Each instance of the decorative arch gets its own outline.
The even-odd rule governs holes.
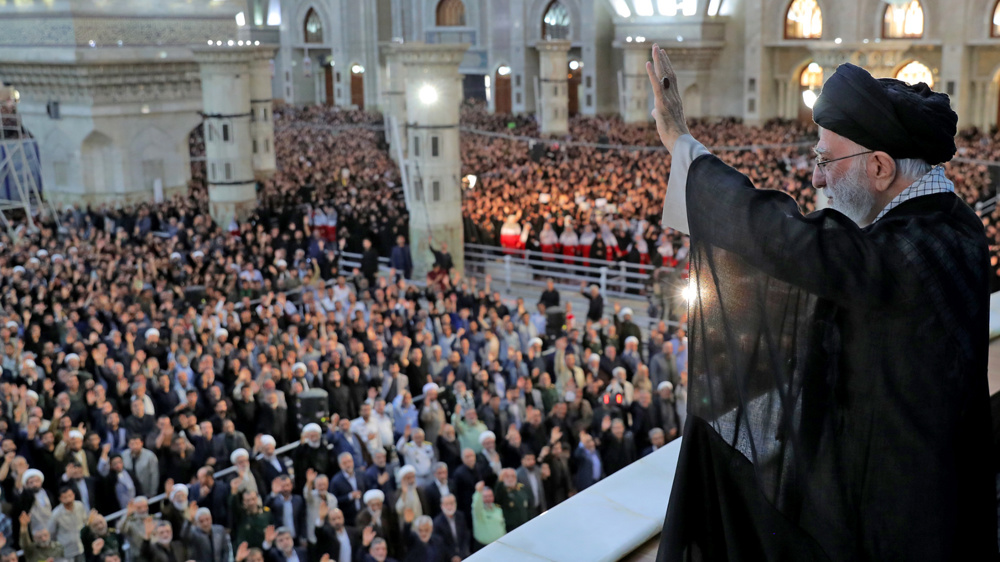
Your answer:
[[[440,27],[455,26],[465,26],[465,8],[462,0],[440,0],[437,5],[436,10],[436,25]]]
[[[821,8],[816,0],[792,0],[785,11],[784,30],[784,38],[789,39],[821,39],[823,30],[823,20]]]
[[[933,73],[929,67],[917,60],[911,60],[899,68],[894,74],[895,78],[912,85],[921,82],[925,83],[932,88],[934,84],[934,78]]]
[[[168,174],[180,167],[181,160],[178,156],[177,151],[173,149],[174,143],[170,136],[157,127],[147,127],[136,134],[131,143],[130,150],[130,160],[134,163],[138,163],[133,170],[133,180],[140,182],[144,189],[152,191],[158,178],[162,188],[169,185]]]
[[[569,10],[564,3],[559,0],[551,0],[544,10],[541,23],[541,37],[543,40],[562,39],[570,39],[571,35],[571,27],[572,21]]]
[[[314,7],[310,7],[306,13],[303,23],[303,35],[304,43],[324,43],[324,28],[323,21],[320,15]]]
[[[83,166],[83,182],[86,194],[91,194],[103,193],[113,191],[117,185],[115,169],[115,156],[116,150],[112,138],[105,134],[95,130],[90,133],[84,140],[81,146],[81,159]]]
[[[883,14],[882,37],[891,39],[896,38],[916,39],[924,37],[925,17],[923,7],[919,0],[911,0],[908,4],[897,6],[886,3]]]

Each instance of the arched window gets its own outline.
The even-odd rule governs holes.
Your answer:
[[[823,83],[823,69],[817,62],[812,62],[803,69],[800,78],[800,86],[809,89],[818,89],[822,87]]]
[[[437,4],[436,15],[436,26],[465,26],[464,3],[460,0],[442,0]]]
[[[822,12],[816,0],[793,0],[787,9],[785,21],[785,39],[818,39],[822,37]]]
[[[991,37],[1000,37],[1000,0],[998,0],[993,12],[991,27]]]
[[[912,61],[901,68],[896,74],[896,78],[911,85],[923,82],[929,87],[933,87],[934,82],[931,70],[925,65],[917,61]]]
[[[310,8],[306,16],[304,26],[304,37],[306,43],[324,43],[322,22],[319,15],[314,9]]]
[[[922,38],[924,26],[924,17],[922,7],[918,0],[912,0],[910,3],[899,5],[887,4],[883,24],[883,38]]]
[[[563,39],[568,39],[570,32],[570,18],[569,13],[565,6],[557,0],[553,0],[547,7],[542,20],[542,36],[544,40]]]

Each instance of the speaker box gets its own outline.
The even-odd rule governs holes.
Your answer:
[[[552,338],[558,337],[566,323],[566,315],[564,310],[560,306],[546,310],[546,335]]]

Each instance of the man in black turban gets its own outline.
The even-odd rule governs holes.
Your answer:
[[[921,84],[911,86],[895,80],[877,80],[855,65],[842,65],[826,84],[813,110],[820,132],[813,183],[832,197],[831,208],[803,216],[792,198],[781,192],[755,189],[748,179],[713,156],[687,132],[675,75],[665,53],[653,45],[653,64],[646,65],[656,98],[654,115],[659,135],[673,156],[662,224],[691,234],[690,267],[695,296],[689,310],[689,414],[659,550],[658,560],[991,560],[997,558],[997,517],[987,375],[989,258],[982,221],[957,195],[940,165],[953,157],[957,118],[946,97]]]

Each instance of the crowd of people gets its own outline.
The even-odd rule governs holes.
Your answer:
[[[684,330],[669,323],[637,327],[631,310],[604,301],[597,287],[580,287],[588,311],[556,321],[546,313],[567,297],[550,282],[537,302],[505,300],[487,278],[465,278],[442,247],[437,252],[439,278],[426,287],[407,281],[407,212],[375,113],[276,107],[277,174],[261,184],[259,208],[236,224],[216,225],[209,215],[203,171],[194,170],[191,192],[160,204],[71,208],[40,218],[40,229],[0,234],[0,454],[0,562],[11,562],[20,548],[29,560],[197,562],[459,560],[677,437],[687,415],[687,343]],[[468,239],[498,245],[516,222],[522,246],[601,258],[683,266],[687,242],[658,226],[670,157],[664,153],[553,145],[534,159],[527,143],[467,133],[462,135],[463,174],[478,174],[479,183],[464,195]],[[790,191],[806,211],[814,207],[809,156],[796,146],[719,153],[765,187]],[[810,130],[788,122],[757,129],[728,121],[696,124],[692,132],[707,145],[790,144],[809,139]],[[573,119],[573,140],[644,146],[656,144],[654,130],[605,118]],[[992,195],[988,166],[964,162],[948,165],[959,193],[972,204]],[[489,132],[537,133],[530,119],[492,116],[471,105],[462,112],[465,125]],[[960,137],[962,157],[997,159],[999,138],[972,132]],[[363,254],[361,268],[345,273],[339,261],[344,251]],[[400,271],[378,272],[378,255],[390,257]],[[993,241],[998,235],[995,212],[983,218]],[[190,139],[194,151],[204,146],[197,134]]]

